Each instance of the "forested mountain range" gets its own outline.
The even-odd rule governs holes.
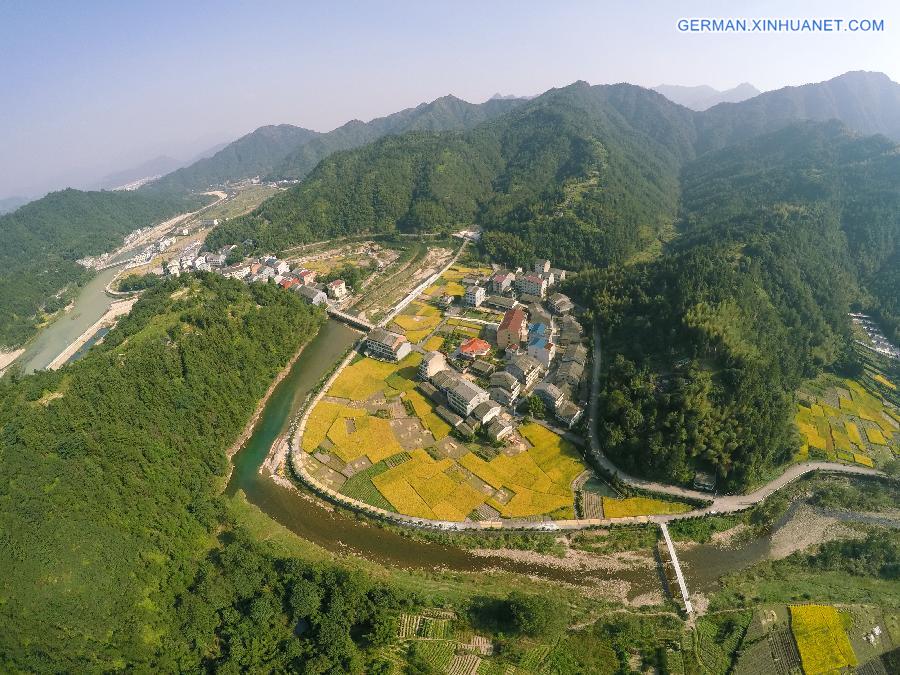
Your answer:
[[[209,237],[212,245],[247,242],[250,250],[278,250],[299,243],[353,233],[452,229],[474,222],[483,227],[482,248],[492,259],[528,265],[535,256],[548,256],[561,266],[584,271],[581,284],[572,288],[594,311],[624,363],[610,363],[607,410],[618,410],[623,417],[609,419],[608,450],[629,468],[662,477],[686,480],[698,465],[717,470],[726,487],[746,486],[795,448],[788,404],[796,386],[825,367],[853,369],[847,314],[852,303],[878,315],[891,337],[898,338],[898,236],[900,181],[897,146],[885,136],[863,136],[874,128],[888,129],[898,86],[880,75],[852,73],[801,91],[790,89],[696,113],[642,88],[626,85],[595,86],[579,83],[551,91],[469,131],[436,134],[419,132],[385,138],[358,150],[337,153],[323,160],[300,185],[274,196],[249,215],[224,224]],[[797,122],[797,117],[824,117],[845,116],[848,122]],[[672,375],[672,364],[685,358],[692,364],[688,373]]]
[[[880,283],[893,272],[900,236],[900,156],[895,145],[883,137],[859,137],[838,123],[807,122],[739,144],[687,164],[684,170],[680,232],[664,255],[649,263],[585,271],[571,287],[601,323],[607,368],[602,397],[601,443],[623,468],[667,479],[689,480],[697,466],[717,471],[724,487],[737,490],[760,478],[770,467],[790,458],[799,447],[793,426],[793,391],[827,367],[849,375],[858,371],[847,314],[855,302],[878,310],[896,338],[900,317],[897,312],[898,286]]]
[[[319,135],[316,131],[286,124],[261,127],[229,144],[211,156],[199,160],[142,187],[142,191],[149,193],[172,192],[185,192],[203,190],[209,186],[266,174],[296,147]]]
[[[75,261],[81,258],[111,250],[122,243],[124,236],[133,230],[160,222],[177,214],[197,208],[212,198],[202,196],[150,195],[134,192],[87,192],[68,189],[47,195],[0,217],[0,235],[4,244],[0,249],[0,346],[14,346],[20,344],[34,332],[40,310],[53,312],[68,303],[68,295],[56,296],[63,287],[85,280],[90,273]]]
[[[286,124],[262,127],[230,144],[211,157],[202,159],[145,186],[145,191],[179,191],[202,190],[209,186],[259,175],[268,179],[302,179],[320,160],[336,151],[358,148],[386,135],[418,130],[432,132],[459,129],[467,129],[512,109],[521,99],[492,99],[481,104],[472,104],[452,96],[446,97],[367,122],[353,120],[327,133],[320,133]]]
[[[720,103],[727,102],[736,103],[758,95],[762,93],[751,84],[746,82],[727,90],[718,90],[707,85],[693,86],[668,85],[664,84],[653,87],[653,90],[661,94],[670,100],[693,110],[702,111]]]

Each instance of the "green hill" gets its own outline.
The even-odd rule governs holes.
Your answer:
[[[202,191],[211,186],[267,174],[296,147],[318,136],[317,132],[286,124],[261,127],[229,144],[210,157],[204,158],[164,176],[144,186],[141,192],[181,192]]]
[[[69,189],[53,193],[0,217],[0,229],[4,244],[0,249],[0,345],[11,346],[20,344],[34,332],[40,311],[52,312],[65,305],[65,297],[55,297],[63,288],[87,279],[89,272],[75,262],[83,257],[111,250],[122,243],[124,236],[131,231],[165,220],[177,214],[198,208],[211,198],[198,196],[192,197],[151,195],[135,192],[86,192]]]
[[[664,256],[648,264],[585,271],[572,288],[593,311],[604,331],[603,352],[606,365],[599,437],[606,451],[626,470],[667,479],[690,480],[697,466],[718,471],[722,487],[736,489],[760,479],[774,465],[790,458],[799,447],[793,427],[793,393],[803,381],[830,367],[850,374],[859,368],[852,348],[847,314],[854,303],[883,314],[887,325],[897,326],[897,288],[881,282],[895,267],[900,234],[900,156],[895,145],[883,137],[859,137],[835,122],[797,125],[697,159],[684,167],[680,233]]]

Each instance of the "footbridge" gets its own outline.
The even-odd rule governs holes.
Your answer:
[[[685,606],[685,610],[688,615],[692,614],[693,610],[685,580],[680,566],[674,546],[669,533],[667,525],[663,520],[658,523],[668,549],[682,598]]]

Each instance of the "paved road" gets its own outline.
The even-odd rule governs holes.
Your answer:
[[[713,498],[712,504],[708,507],[687,513],[652,517],[655,522],[665,522],[682,518],[714,513],[723,513],[739,511],[761,502],[773,493],[803,475],[813,471],[827,471],[870,476],[884,476],[882,472],[867,468],[847,465],[831,462],[808,462],[789,467],[783,474],[756,490],[745,495],[728,495]],[[589,440],[589,451],[597,465],[627,484],[641,489],[677,497],[707,501],[713,497],[709,493],[651,481],[629,475],[623,472],[601,451],[596,426],[599,410],[599,385],[601,365],[600,356],[600,341],[601,337],[599,328],[596,324],[593,329],[594,351],[592,369],[592,383],[589,404],[588,434]]]

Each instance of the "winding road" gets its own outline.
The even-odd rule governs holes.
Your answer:
[[[798,478],[810,472],[821,471],[870,476],[886,476],[883,472],[864,467],[859,467],[830,462],[816,461],[793,465],[778,477],[754,491],[744,495],[728,495],[713,497],[709,493],[639,478],[622,472],[601,450],[596,425],[599,409],[599,387],[601,366],[600,353],[600,327],[595,324],[593,331],[594,355],[592,366],[592,377],[588,424],[589,450],[592,460],[605,471],[628,485],[645,490],[682,498],[706,501],[713,500],[708,507],[684,513],[649,517],[653,522],[665,522],[690,517],[720,513],[730,513],[743,510],[763,501],[772,494]]]

